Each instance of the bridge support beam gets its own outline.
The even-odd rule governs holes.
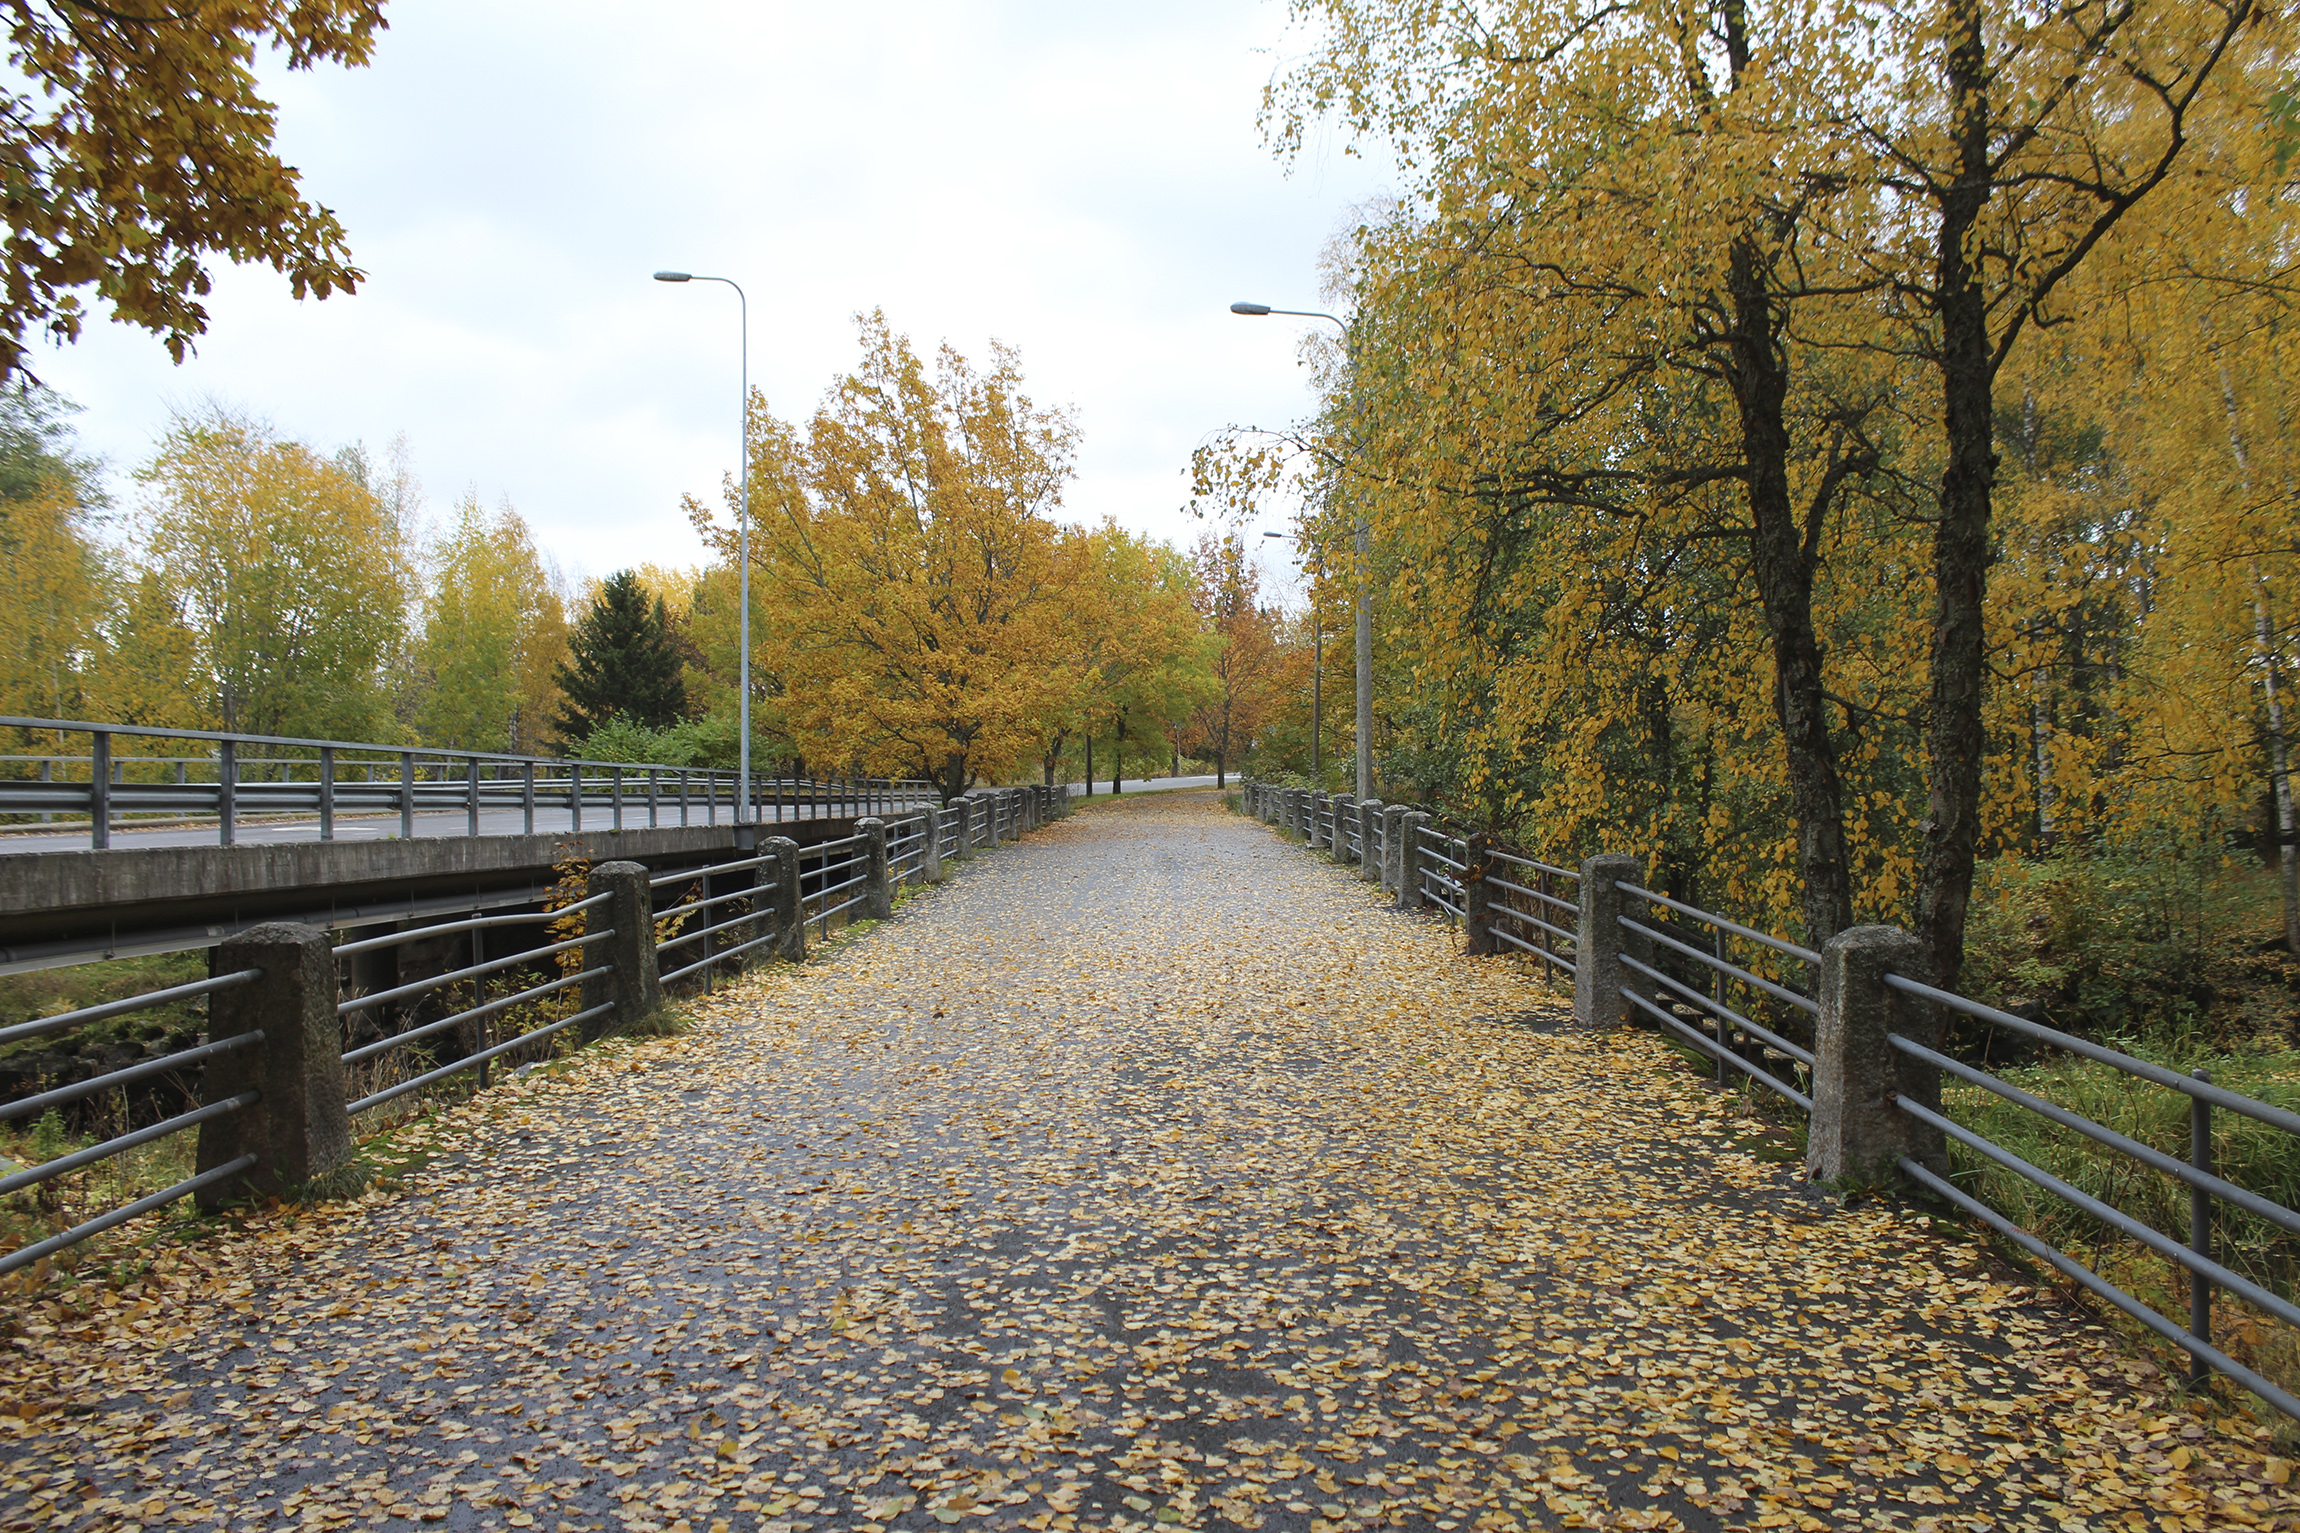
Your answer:
[[[1643,876],[1640,859],[1626,854],[1603,854],[1584,859],[1580,869],[1580,900],[1575,958],[1575,1017],[1583,1027],[1608,1028],[1619,1025],[1633,1008],[1621,992],[1633,975],[1620,961],[1624,953],[1646,962],[1650,945],[1620,925],[1621,916],[1636,918],[1644,913],[1644,903],[1616,887],[1619,883],[1640,884]]]
[[[1890,1182],[1895,1161],[1903,1155],[1942,1175],[1947,1171],[1944,1136],[1895,1108],[1898,1096],[1939,1112],[1939,1070],[1893,1050],[1887,1039],[1893,1032],[1938,1051],[1944,1024],[1938,1008],[1888,988],[1886,973],[1923,973],[1927,953],[1920,938],[1892,926],[1864,926],[1843,931],[1823,945],[1808,1151],[1811,1178],[1823,1182],[1851,1176],[1866,1182]]]
[[[884,920],[893,914],[893,883],[890,872],[889,839],[886,823],[874,816],[856,821],[855,832],[862,839],[865,853],[864,913],[867,919]]]
[[[654,1012],[663,1002],[655,946],[649,869],[636,862],[618,861],[598,864],[590,872],[585,896],[611,894],[610,899],[585,911],[586,934],[612,929],[613,935],[582,950],[587,967],[612,966],[612,973],[584,982],[581,1003],[585,1011],[613,1002],[613,1011],[583,1023],[583,1042],[589,1043],[633,1025]]]
[[[210,1211],[245,1191],[289,1192],[323,1183],[350,1160],[352,1152],[342,1065],[342,1030],[337,1015],[336,963],[326,931],[281,921],[252,927],[216,947],[212,972],[222,974],[256,967],[264,972],[254,983],[211,996],[208,1037],[217,1042],[260,1030],[262,1042],[206,1060],[200,1088],[203,1106],[254,1091],[257,1102],[201,1124],[196,1152],[198,1171],[205,1172],[252,1154],[257,1162],[240,1176],[209,1185],[195,1194],[199,1206]]]

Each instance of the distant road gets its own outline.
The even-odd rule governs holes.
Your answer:
[[[131,823],[115,822],[110,835],[114,849],[216,845],[216,825],[210,823],[138,829]],[[317,816],[238,821],[234,839],[241,845],[317,840]],[[89,832],[81,829],[46,833],[30,831],[0,834],[0,855],[89,849]],[[337,816],[334,839],[347,841],[396,838],[400,830],[397,814]],[[417,814],[413,825],[418,838],[456,837],[467,834],[468,816],[463,810]],[[526,834],[523,810],[486,808],[480,814],[480,835]],[[1213,776],[1123,779],[1123,793],[1214,785]],[[537,807],[534,830],[536,834],[570,834],[571,818],[565,807]],[[585,833],[603,831],[614,823],[607,807],[587,805],[582,826]],[[623,822],[626,828],[645,828],[648,823],[644,800],[626,803]],[[782,805],[781,818],[785,821],[815,817],[811,806]],[[665,803],[656,822],[666,827],[679,825],[676,803]],[[707,823],[700,803],[691,807],[688,824],[699,826]],[[1108,795],[1108,780],[1095,784],[1095,797]],[[719,823],[726,824],[727,806],[721,805]]]

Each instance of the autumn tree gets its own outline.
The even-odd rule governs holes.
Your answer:
[[[0,115],[0,163],[5,165],[5,304],[0,309],[0,381],[22,371],[30,336],[41,331],[57,343],[77,339],[88,313],[77,289],[90,288],[115,319],[158,334],[179,363],[207,325],[208,260],[267,264],[287,277],[296,298],[353,291],[360,280],[336,215],[304,198],[298,174],[275,151],[276,109],[259,95],[253,66],[261,47],[284,55],[290,69],[367,64],[383,22],[381,0],[195,0],[188,4],[97,5],[78,0],[6,0],[8,62],[14,76]]]
[[[526,523],[508,504],[488,515],[473,495],[465,495],[450,526],[430,545],[419,657],[426,683],[418,720],[427,737],[444,744],[485,751],[538,751],[556,716],[561,696],[555,674],[570,659],[563,579],[538,548]]]
[[[1077,430],[1068,412],[1039,406],[1025,393],[1018,357],[998,346],[986,372],[946,346],[931,371],[880,313],[860,319],[861,362],[834,385],[804,428],[778,422],[755,400],[751,478],[758,673],[774,679],[796,750],[809,758],[930,779],[948,799],[1008,771],[1032,752],[1062,696],[1057,637],[1068,620],[1068,568],[1054,515],[1071,468]],[[700,526],[731,556],[731,531],[695,510]]]
[[[362,740],[386,740],[396,735],[386,665],[400,653],[414,578],[413,562],[396,509],[373,486],[362,454],[323,455],[250,417],[211,407],[175,417],[152,457],[135,474],[141,488],[142,560],[200,645],[194,671],[173,681],[206,697],[210,716],[224,730]]]
[[[1261,602],[1259,569],[1247,558],[1239,535],[1202,534],[1192,553],[1192,598],[1203,632],[1210,638],[1209,685],[1189,719],[1191,745],[1213,753],[1218,787],[1226,785],[1226,773],[1259,728],[1279,663],[1273,612]]]
[[[74,407],[49,391],[22,385],[0,390],[0,570],[6,571],[9,600],[0,603],[0,711],[21,716],[74,717],[82,710],[87,675],[103,646],[102,626],[111,598],[113,573],[92,521],[102,502],[93,464],[73,449],[69,420]]]
[[[687,711],[683,655],[661,596],[649,594],[634,572],[626,569],[606,577],[565,640],[567,658],[554,664],[553,680],[564,697],[554,723],[564,740],[577,745],[592,732],[617,718],[650,730],[673,726]]]

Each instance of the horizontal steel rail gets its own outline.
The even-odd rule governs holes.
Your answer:
[[[1990,1006],[1893,974],[1887,974],[1883,980],[1888,987],[2018,1032],[2216,1106],[2223,1107],[2289,1133],[2300,1134],[2300,1115],[2062,1032]]]
[[[1577,942],[1577,934],[1555,926],[1528,912],[1521,911],[1507,905],[1489,904],[1486,911],[1488,917],[1505,918],[1535,927],[1567,943]]]
[[[1490,885],[1533,898],[1565,912],[1578,914],[1578,905],[1531,888],[1493,876],[1489,873],[1485,881]]]
[[[43,1112],[50,1107],[74,1101],[117,1086],[261,1043],[264,1035],[259,1028],[225,1039],[200,1045],[126,1067],[39,1094],[0,1105],[0,1122]]]
[[[120,1154],[260,1101],[261,1092],[250,1091],[195,1109],[89,1147],[29,1167],[0,1179],[0,1196],[12,1193]]]
[[[486,1063],[501,1055],[551,1036],[574,1024],[611,1013],[616,1005],[611,1001],[576,1013],[414,1078],[372,1094],[347,1105],[347,1115],[356,1116],[413,1091]]]
[[[81,1008],[0,1029],[0,1045],[57,1032],[182,1000],[198,998],[251,984],[263,974],[260,968],[250,968],[136,996]]]
[[[672,936],[655,944],[655,951],[659,954],[721,931],[753,923],[763,918],[766,913],[754,911],[735,916],[715,924]],[[725,952],[718,957],[728,956]]]
[[[1751,985],[1812,1015],[1819,1015],[1818,1003],[1765,978],[1683,942],[1627,916],[1617,916],[1619,924],[1729,977]]]
[[[1543,959],[1570,974],[1578,974],[1576,963],[1559,955],[1550,952],[1507,931],[1494,930],[1491,934],[1497,939]]]
[[[682,901],[653,911],[657,920],[677,916],[736,901],[754,899],[771,892],[768,886],[754,885],[708,897]]]
[[[2207,1339],[2196,1337],[2098,1275],[1912,1159],[1900,1157],[1897,1169],[1938,1197],[1973,1216],[2175,1346],[2247,1388],[2288,1416],[2300,1420],[2300,1400],[2213,1346]]]
[[[1712,913],[1624,881],[1616,881],[1616,889],[1656,903],[1706,924],[1745,938],[1813,965],[1819,965],[1821,955],[1811,950],[1739,924]]]
[[[2300,1326],[2300,1306],[2295,1304],[2038,1167],[2023,1158],[1903,1095],[1894,1099],[1899,1110],[1936,1129],[2173,1262],[2256,1305],[2289,1325]]]
[[[1641,995],[1624,987],[1620,991],[1621,997],[1647,1012],[1709,1055],[1744,1072],[1808,1113],[1813,1109],[1810,1097],[1730,1050],[1721,1048],[1716,1042]]]
[[[666,984],[714,964],[743,954],[777,940],[777,935],[772,933],[720,951],[672,971],[660,975],[659,983]]]
[[[336,1014],[342,1016],[432,992],[445,986],[499,971],[603,940],[616,934],[613,927],[557,943],[419,980],[384,991],[339,1002]]]
[[[496,998],[443,1018],[395,1034],[344,1053],[341,1060],[346,1064],[358,1063],[457,1026],[612,973],[612,966],[605,966],[560,977],[508,996]]]
[[[2300,1214],[2148,1145],[2034,1095],[1995,1076],[1896,1034],[1887,1035],[1891,1047],[2133,1158],[2185,1184],[2219,1198],[2292,1233],[2300,1234]]]
[[[1620,960],[1626,968],[1665,986],[1691,1004],[1728,1023],[1809,1069],[1815,1062],[1813,1053],[1684,984],[1626,954],[1621,954]]]
[[[247,1154],[194,1176],[37,1243],[0,1257],[0,1275],[19,1269],[95,1235],[164,1206],[205,1187],[220,1183],[258,1164],[258,1156]]]
[[[1580,876],[1576,871],[1538,860],[1495,849],[1490,853],[1496,860],[1516,866],[1530,868],[1556,876],[1578,880]]]
[[[331,951],[338,957],[382,949],[453,932],[550,923],[605,903],[613,897],[610,891],[554,910],[473,918],[424,926],[334,946]]]

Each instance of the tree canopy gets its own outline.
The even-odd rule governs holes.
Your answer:
[[[610,721],[620,719],[646,729],[665,729],[677,724],[687,711],[684,659],[661,596],[650,594],[630,569],[607,576],[567,637],[568,658],[557,665],[553,675],[564,698],[554,722],[569,744],[576,744]]]

